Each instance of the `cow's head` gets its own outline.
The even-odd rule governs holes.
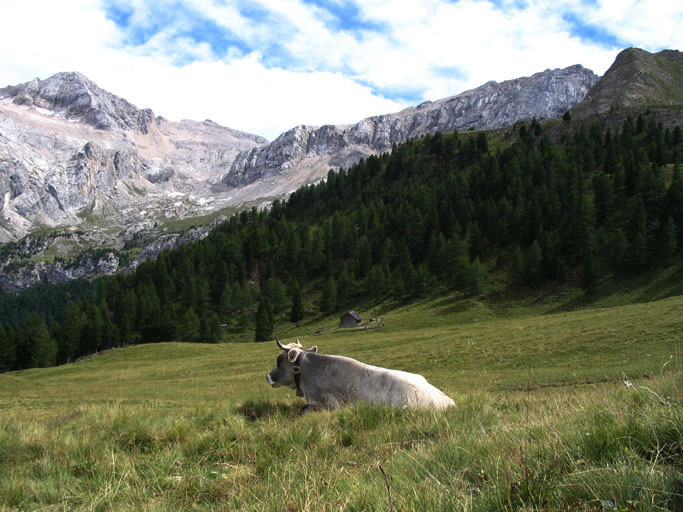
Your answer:
[[[282,351],[277,359],[276,365],[266,377],[268,383],[274,387],[285,386],[296,390],[295,367],[295,363],[300,355],[304,350],[297,337],[297,341],[286,345],[281,344],[276,336],[276,342],[278,346]],[[305,351],[313,353],[317,352],[317,347],[313,346]]]

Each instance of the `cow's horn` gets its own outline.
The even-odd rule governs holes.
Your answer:
[[[276,336],[276,342],[279,348],[283,350],[286,350],[286,347],[282,345],[280,341],[278,336]]]
[[[299,337],[297,337],[296,340],[296,345],[301,348],[302,346],[300,342]]]

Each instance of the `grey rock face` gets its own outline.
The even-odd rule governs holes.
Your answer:
[[[125,100],[105,91],[79,73],[59,73],[49,78],[0,89],[0,242],[18,239],[40,228],[81,225],[85,222],[120,227],[153,224],[155,218],[201,215],[224,206],[225,198],[211,196],[210,190],[239,152],[268,142],[264,138],[221,126],[211,121],[174,123],[155,116],[149,108],[140,110]]]
[[[193,228],[182,234],[175,233],[167,234],[155,237],[154,241],[146,245],[139,254],[133,261],[127,269],[127,271],[131,271],[135,269],[143,262],[151,259],[154,260],[162,250],[177,248],[186,243],[197,241],[206,237],[211,231],[216,226],[227,219],[223,216],[219,216],[207,226]]]
[[[288,171],[306,159],[319,158],[321,167],[348,167],[367,155],[388,150],[395,144],[427,134],[470,129],[493,129],[513,124],[518,121],[536,118],[555,118],[581,102],[591,88],[600,78],[578,64],[564,69],[549,70],[527,77],[498,83],[489,82],[477,88],[449,98],[423,104],[397,113],[367,118],[354,125],[312,127],[298,126],[283,134],[268,145],[254,148],[238,155],[222,180],[229,187],[241,187],[261,179]]]
[[[27,83],[0,89],[0,95],[14,99],[13,103],[17,105],[38,107],[62,114],[66,119],[79,121],[101,130],[134,130],[145,134],[155,117],[150,109],[139,110],[127,101],[100,88],[81,73],[73,72],[61,72],[45,80],[35,79]]]
[[[51,263],[43,262],[34,262],[0,274],[0,286],[5,289],[17,292],[39,284],[55,284],[78,279],[91,278],[115,273],[119,268],[119,260],[113,253],[109,253],[102,258],[95,260],[89,257],[85,258],[76,265],[67,265],[59,260]]]

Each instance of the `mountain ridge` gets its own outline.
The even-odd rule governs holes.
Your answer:
[[[268,145],[251,149],[238,155],[221,181],[230,188],[237,188],[290,169],[306,158],[330,156],[325,163],[328,167],[347,167],[356,163],[361,157],[388,150],[395,144],[417,136],[458,130],[499,128],[521,120],[555,117],[562,114],[583,99],[590,88],[598,82],[599,77],[579,64],[562,69],[546,70],[535,75],[499,82],[490,81],[477,88],[449,97],[407,108],[395,113],[372,116],[350,125],[297,126],[285,132]]]
[[[172,247],[179,237],[169,237],[178,219],[206,218],[242,208],[266,206],[276,199],[287,197],[298,188],[325,179],[330,169],[348,168],[363,158],[390,150],[394,144],[423,135],[457,130],[482,129],[511,125],[520,120],[557,117],[568,110],[575,114],[583,98],[591,97],[602,80],[579,64],[499,83],[491,81],[452,97],[422,103],[398,112],[368,117],[352,125],[295,126],[270,142],[261,137],[222,126],[210,120],[172,122],[106,92],[79,73],[56,74],[60,85],[75,82],[79,90],[61,101],[57,93],[41,95],[40,91],[60,90],[57,85],[47,86],[51,79],[0,88],[0,240],[15,240],[37,229],[66,229],[67,238],[74,239],[72,252],[49,242],[22,246],[41,246],[40,254],[51,251],[59,257],[73,260],[73,251],[108,249],[117,256],[91,262],[90,267],[117,271],[118,251],[132,243],[142,248],[151,243],[144,257],[154,257],[164,246],[154,241],[168,239]],[[3,251],[0,268],[13,261],[12,276],[3,271],[3,284],[18,289],[66,275],[53,263],[39,261],[40,270],[22,269],[12,251]],[[656,62],[678,67],[680,51],[666,50],[657,54]],[[24,158],[16,158],[15,147],[28,151]],[[25,125],[25,131],[12,131],[11,123]],[[209,230],[201,229],[192,236],[204,237]],[[570,130],[574,123],[559,123]],[[69,274],[81,276],[79,268]],[[121,266],[130,260],[121,256]]]

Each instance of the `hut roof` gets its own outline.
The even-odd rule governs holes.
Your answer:
[[[346,313],[343,316],[349,315],[353,317],[357,322],[360,322],[362,319],[360,315],[355,311],[350,311]]]

